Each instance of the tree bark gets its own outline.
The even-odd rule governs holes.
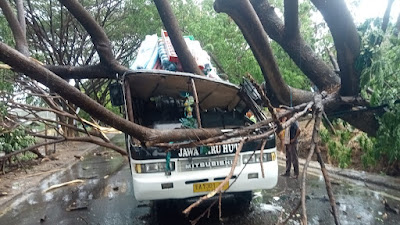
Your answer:
[[[284,3],[284,21],[285,19],[284,31],[285,37],[288,39],[296,38],[299,34],[299,29],[298,8],[298,0],[285,0]]]
[[[195,140],[203,139],[223,134],[219,129],[187,129],[167,131],[155,130],[144,127],[126,120],[116,115],[102,106],[92,99],[78,90],[74,87],[70,85],[64,80],[42,66],[24,56],[18,52],[3,43],[0,42],[0,60],[17,69],[33,79],[38,81],[52,90],[54,90],[62,97],[69,100],[72,103],[81,108],[94,117],[109,125],[118,129],[144,142],[150,141],[154,143],[174,141],[190,140]]]
[[[282,21],[275,12],[273,6],[266,0],[250,0],[262,24],[264,29],[270,37],[274,40],[284,49],[299,68],[321,91],[326,91],[330,93],[338,89],[340,85],[340,77],[325,63],[321,57],[316,54],[300,35],[290,35],[292,29],[288,29],[286,26],[291,26],[289,21],[298,20],[294,18],[285,18],[287,24],[284,25]],[[298,13],[293,15],[287,15],[287,17],[297,17]]]
[[[119,64],[119,63],[115,58],[112,52],[111,43],[104,31],[95,20],[81,4],[76,0],[59,0],[68,10],[80,23],[90,35],[93,43],[100,58],[100,63],[108,67],[110,72],[120,73],[121,74],[127,70],[126,68]]]
[[[312,93],[305,91],[289,87],[283,80],[269,44],[269,41],[255,12],[249,1],[234,0],[230,1],[226,0],[215,0],[214,7],[217,12],[223,12],[232,17],[242,32],[260,66],[263,73],[266,84],[267,94],[271,101],[277,100],[281,103],[288,105],[295,105],[312,100]]]
[[[396,36],[397,37],[400,31],[400,12],[397,18],[397,20],[395,26],[394,36]]]
[[[329,27],[334,40],[337,53],[338,62],[340,69],[341,86],[340,91],[341,95],[346,96],[351,96],[358,95],[360,91],[360,71],[358,71],[354,65],[360,53],[360,38],[353,20],[344,0],[311,0],[312,2],[322,14]]]
[[[25,32],[21,26],[11,7],[8,2],[9,1],[3,0],[1,1],[0,2],[0,7],[2,10],[4,15],[10,26],[11,30],[13,34],[16,45],[16,49],[20,52],[26,56],[29,56],[29,51],[27,42]],[[19,12],[17,13],[23,14],[23,12]]]
[[[384,33],[386,32],[390,17],[391,9],[394,2],[394,0],[389,0],[386,8],[385,13],[383,17],[383,20],[381,28]]]
[[[101,78],[116,79],[115,72],[111,71],[110,71],[108,67],[102,64],[96,64],[98,65],[88,66],[73,66],[49,65],[45,65],[46,68],[56,74],[60,77],[64,79],[90,79]]]
[[[184,71],[192,73],[201,75],[203,74],[189,50],[184,39],[174,14],[172,11],[169,1],[163,0],[153,0],[158,10],[160,16],[167,31],[175,50],[182,65]]]

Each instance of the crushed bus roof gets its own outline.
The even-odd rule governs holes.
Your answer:
[[[240,99],[239,95],[240,88],[233,84],[221,80],[217,80],[194,74],[181,72],[172,72],[164,70],[136,70],[128,73],[125,77],[131,88],[131,94],[133,98],[148,99],[151,97],[163,95],[178,98],[180,97],[182,92],[187,92],[192,93],[193,91],[191,87],[191,79],[194,80],[199,100],[199,107],[204,110],[215,108],[225,109],[229,111],[233,109],[239,103]]]

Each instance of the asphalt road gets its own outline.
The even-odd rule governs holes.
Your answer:
[[[129,167],[123,158],[113,154],[107,154],[99,156],[93,155],[78,163],[69,170],[55,174],[43,180],[39,186],[31,189],[28,193],[16,199],[1,214],[0,225],[69,224],[77,225],[98,224],[189,224],[189,220],[197,217],[207,208],[208,204],[193,211],[188,219],[179,213],[189,202],[170,202],[161,204],[145,201],[139,202],[134,199]],[[396,214],[395,207],[400,208],[400,194],[396,191],[362,183],[356,183],[339,178],[333,178],[333,187],[342,224],[397,224],[400,219],[400,215]],[[210,218],[202,218],[198,224],[275,224],[282,215],[284,219],[298,201],[300,195],[299,184],[300,180],[280,177],[277,186],[271,190],[262,190],[254,192],[253,199],[249,208],[242,207],[234,198],[227,197],[223,200],[222,223],[218,218],[218,208],[211,209]],[[334,224],[332,217],[323,179],[319,171],[310,170],[307,187],[307,212],[310,224]],[[44,192],[50,186],[75,179],[83,179],[83,183],[67,186]],[[299,216],[291,220],[288,224],[299,224]],[[383,198],[387,200],[388,208],[382,202]]]

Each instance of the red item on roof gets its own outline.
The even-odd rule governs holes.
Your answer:
[[[170,37],[168,35],[167,31],[161,29],[161,35],[164,42],[165,48],[166,48],[166,52],[169,58],[170,63],[171,62],[175,62],[175,63],[179,61],[178,57],[171,42]]]

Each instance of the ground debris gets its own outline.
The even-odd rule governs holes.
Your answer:
[[[7,196],[9,194],[7,192],[1,191],[0,193],[0,197]]]
[[[46,157],[45,157],[41,159],[40,160],[41,164],[43,162],[49,161],[52,161],[59,160],[59,158],[54,156],[48,156]]]
[[[46,221],[47,217],[46,215],[42,216],[40,219],[40,223],[42,223]]]
[[[82,183],[85,181],[83,180],[78,179],[74,180],[63,183],[55,185],[53,185],[42,192],[47,192],[51,190],[59,188],[65,186],[78,183]]]
[[[98,177],[98,175],[93,175],[93,176],[79,177],[77,178],[80,179],[97,179]]]
[[[394,207],[390,206],[386,199],[383,199],[382,202],[384,204],[386,211],[391,212],[397,214],[399,214],[400,212],[400,210],[396,207]]]
[[[88,208],[88,202],[84,201],[80,202],[72,202],[72,204],[67,207],[66,210],[67,211],[83,210]]]
[[[85,158],[83,156],[75,155],[74,156],[75,158],[81,160],[81,161]]]

